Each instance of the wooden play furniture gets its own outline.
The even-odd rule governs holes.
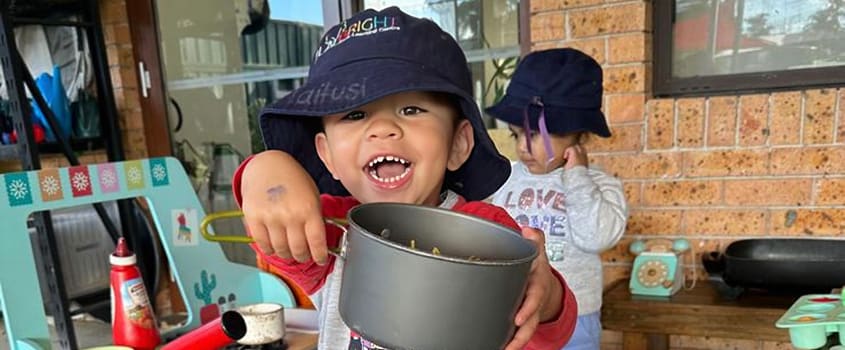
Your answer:
[[[735,300],[725,300],[707,281],[699,281],[691,291],[683,289],[670,298],[632,296],[628,289],[628,281],[624,280],[612,286],[605,292],[602,310],[602,324],[604,329],[623,332],[623,348],[627,350],[650,349],[668,349],[669,335],[708,336],[718,338],[750,339],[789,342],[789,336],[787,331],[775,327],[775,323],[794,301],[794,297],[765,295],[746,292]]]
[[[293,296],[288,286],[277,277],[252,267],[229,262],[218,244],[205,241],[198,232],[199,224],[205,213],[180,163],[174,158],[157,158],[122,162],[4,174],[0,175],[0,233],[5,238],[0,246],[0,299],[8,339],[12,350],[33,349],[50,349],[50,341],[47,323],[40,295],[38,278],[26,221],[31,213],[107,201],[140,197],[147,201],[173,276],[178,286],[188,313],[186,323],[169,331],[165,336],[183,333],[200,325],[202,319],[214,318],[223,310],[241,305],[263,302],[275,302],[291,308],[295,305]]]

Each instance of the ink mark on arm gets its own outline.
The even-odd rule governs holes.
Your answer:
[[[285,187],[281,185],[277,185],[266,190],[266,192],[268,196],[269,201],[274,202],[276,202],[280,200],[282,195],[286,192]]]

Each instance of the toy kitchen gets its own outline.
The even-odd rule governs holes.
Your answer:
[[[635,258],[630,280],[608,287],[604,295],[601,320],[605,329],[622,332],[627,349],[669,349],[669,335],[739,339],[791,344],[795,349],[842,349],[845,339],[845,295],[842,288],[845,283],[845,240],[808,238],[800,239],[756,238],[736,240],[721,251],[700,252],[701,260],[691,258],[693,247],[684,239],[636,241],[628,248]],[[678,270],[702,264],[709,277],[694,284]]]

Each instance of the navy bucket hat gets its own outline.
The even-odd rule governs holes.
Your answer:
[[[568,48],[562,48],[533,52],[525,56],[517,67],[506,90],[506,94],[500,102],[486,109],[487,113],[496,118],[511,124],[541,131],[545,128],[549,134],[562,134],[577,132],[590,132],[602,137],[609,137],[611,134],[601,110],[603,86],[602,68],[594,59],[579,50]],[[541,123],[542,116],[545,122]]]
[[[507,179],[510,173],[510,162],[498,152],[486,131],[478,108],[473,98],[470,72],[463,52],[455,40],[432,21],[411,16],[394,6],[380,11],[369,9],[359,13],[328,30],[320,42],[310,67],[307,81],[304,85],[265,107],[260,114],[260,125],[266,148],[285,151],[298,160],[314,179],[321,193],[348,195],[341,183],[335,180],[318,157],[314,143],[315,135],[322,130],[321,117],[350,110],[392,94],[409,91],[441,92],[453,95],[460,106],[460,113],[472,124],[475,145],[467,161],[455,172],[447,172],[444,185],[469,200],[483,199],[495,192]]]

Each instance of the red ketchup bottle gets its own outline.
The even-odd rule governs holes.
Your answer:
[[[136,264],[136,258],[133,252],[129,250],[123,237],[120,237],[114,252],[110,255],[111,271],[110,275],[112,328],[114,345],[128,346],[136,350],[153,350],[161,341],[154,313],[152,309],[146,289]]]

